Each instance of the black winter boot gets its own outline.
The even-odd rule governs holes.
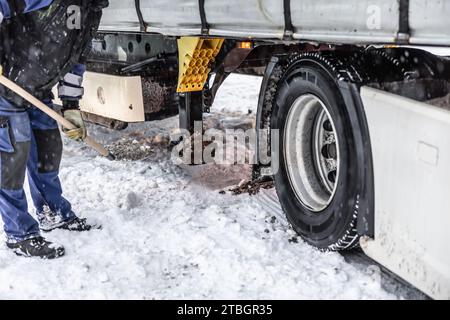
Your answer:
[[[82,232],[89,231],[93,229],[101,229],[101,226],[92,223],[88,223],[86,219],[82,219],[77,217],[70,221],[63,221],[61,217],[57,214],[53,212],[46,206],[43,211],[37,215],[41,231],[47,233],[57,229],[72,231]]]
[[[65,254],[65,250],[63,246],[57,245],[46,240],[42,237],[38,236],[38,237],[33,238],[18,242],[7,242],[7,247],[12,250],[19,256],[30,257],[35,257],[43,259],[55,259],[61,257]]]
[[[58,215],[53,212],[47,207],[45,207],[43,211],[43,212],[37,214],[37,216],[40,228],[42,232],[47,232],[45,233],[52,231],[65,225],[67,223],[63,221],[62,220],[61,216]]]
[[[73,220],[69,222],[58,228],[59,229],[67,230],[69,231],[82,232],[89,231],[93,229],[101,229],[101,226],[96,224],[91,224],[86,221],[88,220],[84,218],[82,219],[77,217]]]

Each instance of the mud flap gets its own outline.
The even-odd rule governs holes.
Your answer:
[[[363,238],[360,244],[367,255],[435,299],[450,299],[450,252],[447,247],[450,240],[450,196],[450,151],[448,140],[450,133],[450,111],[396,95],[363,86],[361,93],[370,132],[373,156],[375,187],[375,239]]]
[[[141,76],[125,77],[108,75],[92,72],[86,72],[84,76],[84,81],[85,93],[80,103],[80,107],[83,112],[97,115],[102,117],[131,123],[134,122],[141,122],[145,121],[144,103],[143,96]],[[58,98],[54,101],[58,104],[62,103]],[[53,91],[56,97],[57,90],[54,86]]]

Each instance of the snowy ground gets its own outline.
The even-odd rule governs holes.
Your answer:
[[[192,167],[175,167],[169,160],[165,136],[177,125],[177,118],[132,127],[121,133],[113,133],[105,129],[94,129],[95,136],[103,142],[112,143],[121,137],[127,143],[151,141],[151,157],[142,161],[109,161],[98,157],[91,151],[75,143],[67,143],[61,174],[66,196],[80,215],[100,221],[104,229],[84,234],[57,231],[47,235],[50,239],[66,246],[67,256],[54,262],[19,258],[0,245],[0,299],[20,298],[27,299],[98,299],[325,299],[391,299],[402,298],[385,291],[381,288],[376,268],[358,268],[346,262],[341,255],[333,253],[321,253],[302,242],[288,226],[279,211],[269,191],[252,198],[248,195],[232,196],[228,191],[224,196],[218,192],[249,177],[251,171],[246,166],[224,167],[212,165]],[[255,111],[260,79],[246,76],[232,76],[222,88],[210,121],[227,118],[223,126],[248,124],[252,116],[248,114],[248,109]],[[160,134],[157,139],[145,139]]]

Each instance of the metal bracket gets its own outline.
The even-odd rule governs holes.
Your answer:
[[[199,6],[200,14],[202,29],[202,35],[208,35],[209,33],[209,28],[210,28],[206,18],[205,4],[205,0],[199,0]]]
[[[216,73],[212,86],[210,88],[208,82],[207,83],[203,92],[203,101],[206,114],[210,112],[210,108],[213,104],[217,93],[220,87],[230,74],[230,73],[225,71],[225,70],[222,66]]]
[[[148,25],[145,21],[143,17],[142,10],[141,12],[140,0],[135,0],[135,4],[136,10],[140,25],[140,31],[142,32],[146,32],[147,30]]]
[[[268,118],[263,115],[267,112],[266,99],[266,93],[272,76],[276,67],[280,63],[280,59],[277,57],[272,57],[266,68],[261,87],[258,103],[257,113],[256,118],[257,142],[256,161],[257,165],[254,166],[253,177],[254,179],[273,177],[272,163],[261,163],[263,158],[262,155],[262,143],[261,139],[267,139],[267,145],[269,149],[264,151],[271,153],[270,132],[270,128],[268,128],[266,122]],[[267,131],[267,135],[263,138],[263,133],[265,129]],[[274,159],[271,159],[273,163]]]
[[[409,42],[410,34],[409,13],[409,0],[400,0],[399,3],[399,30],[397,36],[397,42],[404,44],[408,44]]]
[[[284,0],[283,4],[284,6],[284,11],[285,27],[284,40],[289,40],[293,38],[294,31],[294,27],[292,22],[291,9],[291,0]]]

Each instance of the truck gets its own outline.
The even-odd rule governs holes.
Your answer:
[[[112,0],[104,12],[100,29],[92,44],[82,108],[88,121],[119,130],[125,128],[128,123],[148,121],[179,115],[180,127],[194,134],[195,126],[212,107],[218,90],[230,74],[237,72],[263,76],[257,111],[258,149],[253,179],[273,179],[282,208],[293,228],[307,243],[324,251],[348,250],[360,246],[365,254],[433,298],[450,300],[450,251],[447,246],[450,240],[450,139],[450,59],[445,56],[446,48],[450,47],[450,2],[439,0],[156,0]]]

